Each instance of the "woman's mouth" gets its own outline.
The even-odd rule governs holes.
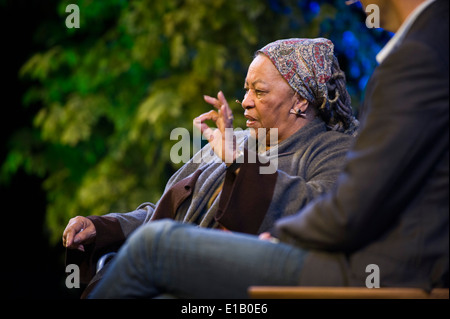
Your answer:
[[[244,114],[245,118],[247,118],[246,125],[248,127],[254,127],[257,121],[258,120],[252,117],[247,114]]]

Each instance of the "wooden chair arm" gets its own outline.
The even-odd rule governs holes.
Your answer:
[[[253,299],[449,299],[449,288],[436,288],[429,292],[419,288],[379,288],[353,287],[324,287],[270,286],[251,286],[248,290],[249,297]]]

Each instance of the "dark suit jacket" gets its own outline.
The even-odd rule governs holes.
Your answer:
[[[372,263],[379,267],[381,286],[418,287],[428,289],[435,287],[448,287],[449,257],[449,39],[449,4],[447,0],[438,0],[425,9],[413,24],[403,41],[376,69],[367,87],[364,108],[367,112],[362,121],[362,130],[353,148],[349,153],[346,167],[340,177],[336,191],[307,207],[296,215],[282,219],[276,224],[281,240],[312,250],[305,262],[300,285],[340,285],[365,286],[367,277],[373,271],[365,268]]]

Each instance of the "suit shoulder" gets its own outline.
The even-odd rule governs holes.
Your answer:
[[[449,47],[449,2],[446,0],[437,0],[427,8],[425,10],[416,20],[404,40],[405,43],[412,42],[420,43],[429,48],[437,54],[439,58],[447,61],[447,65],[448,67]]]

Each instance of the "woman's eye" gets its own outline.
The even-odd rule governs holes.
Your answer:
[[[245,93],[245,95],[249,94],[250,91],[253,90],[256,97],[260,98],[266,94],[267,92],[262,90],[252,89],[244,87]]]

